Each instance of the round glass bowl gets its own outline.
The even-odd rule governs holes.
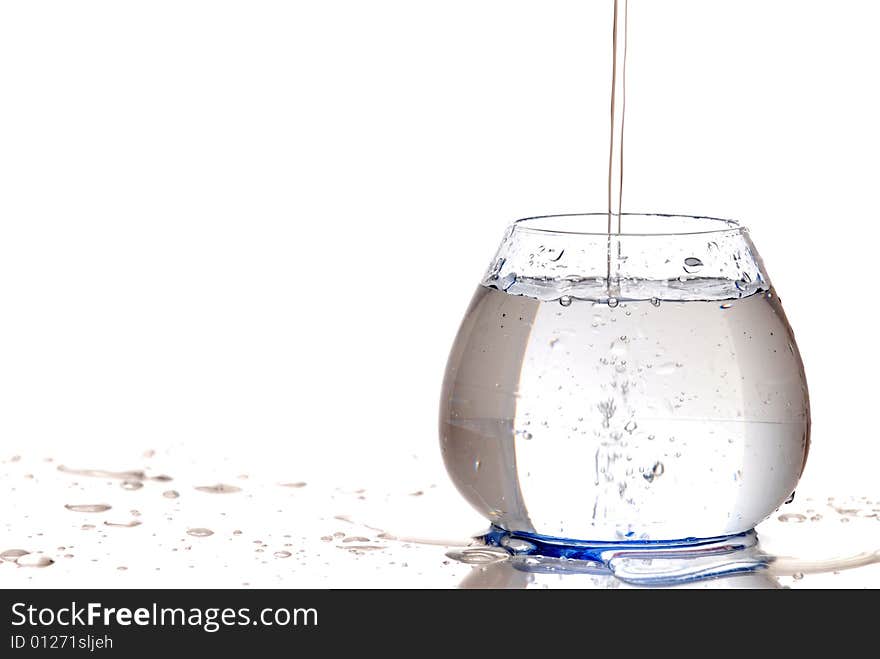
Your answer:
[[[624,215],[622,235],[607,235],[607,214],[539,217],[513,223],[466,311],[449,358],[440,405],[440,445],[449,474],[462,495],[498,529],[549,538],[589,541],[661,541],[725,536],[749,531],[790,496],[802,472],[809,447],[810,419],[806,377],[792,331],[747,230],[735,222],[704,217]]]

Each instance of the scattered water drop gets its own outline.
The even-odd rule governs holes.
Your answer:
[[[733,306],[732,305],[731,303],[724,303],[720,305],[720,309],[724,310],[729,309]]]
[[[801,523],[808,519],[804,515],[796,513],[786,513],[778,516],[778,520],[782,522],[786,522]]]
[[[22,567],[28,567],[41,568],[50,566],[56,561],[46,556],[39,554],[26,553],[18,558],[15,562],[18,565]]]
[[[343,543],[364,542],[370,542],[370,539],[362,536],[350,536],[352,537],[347,537],[342,540]]]
[[[513,553],[526,553],[534,551],[536,547],[534,544],[522,539],[506,536],[501,541],[501,545],[503,546]]]
[[[655,307],[659,307],[661,305],[661,301],[659,298],[653,297],[650,299],[650,303]]]
[[[653,466],[649,471],[643,473],[643,478],[650,483],[664,474],[665,470],[663,463],[658,461]]]
[[[804,578],[804,574],[800,572],[796,573],[795,573],[792,575],[795,580],[800,580]]]
[[[211,486],[198,486],[194,488],[198,491],[209,493],[217,493],[221,494],[228,493],[234,493],[241,492],[241,488],[231,485],[219,483]]]
[[[608,306],[611,308],[615,308],[619,305],[619,301],[617,298],[613,297],[609,297],[607,301]]]
[[[143,486],[143,482],[136,480],[125,480],[120,484],[121,488],[127,490],[131,491],[141,489]]]
[[[784,502],[784,504],[788,504],[792,503],[795,499],[796,492],[794,490],[790,495]]]
[[[570,306],[572,303],[572,299],[570,296],[566,295],[561,297],[560,296],[559,302],[561,306],[566,307]]]
[[[105,504],[66,504],[65,508],[73,512],[94,513],[106,512],[112,508],[112,506]]]
[[[58,471],[69,474],[99,478],[112,478],[124,480],[143,480],[147,478],[144,471],[137,470],[117,472],[113,471],[94,469],[73,469],[62,465],[57,466]]]
[[[501,279],[500,284],[501,290],[506,291],[510,289],[517,281],[517,273],[508,273],[505,277]]]
[[[287,551],[278,551],[273,554],[275,558],[287,558],[291,556],[291,552]]]
[[[206,528],[202,528],[193,528],[187,529],[186,533],[191,536],[198,537],[207,537],[212,535],[215,533],[211,530]]]
[[[471,547],[461,550],[456,550],[450,551],[445,554],[448,558],[468,564],[475,565],[487,565],[509,560],[510,556],[508,552],[502,549],[494,547]]]
[[[171,499],[175,499],[179,497],[179,492],[178,492],[174,490],[168,490],[164,492],[163,491],[162,496],[165,498]]]
[[[283,483],[280,485],[283,487],[294,488],[302,488],[304,487],[308,484],[305,482],[299,481],[301,482],[297,482]]]
[[[137,527],[143,523],[139,520],[131,520],[127,522],[116,522],[104,521],[104,525],[109,527],[130,528]]]
[[[630,434],[632,434],[637,428],[637,422],[632,419],[624,426],[624,430]]]
[[[28,551],[20,549],[11,549],[0,552],[0,560],[11,562],[15,562],[19,558],[29,553]]]

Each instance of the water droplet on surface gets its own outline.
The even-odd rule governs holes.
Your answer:
[[[109,527],[130,528],[137,527],[143,523],[139,520],[131,520],[127,522],[116,522],[104,521],[104,525]]]
[[[516,283],[518,277],[516,273],[508,273],[500,282],[500,289],[506,292],[508,290]]]
[[[800,572],[796,573],[795,573],[792,575],[795,580],[800,580],[804,578],[804,574]]]
[[[131,491],[141,489],[143,486],[143,482],[135,480],[126,480],[121,483],[120,488]]]
[[[619,305],[619,301],[617,298],[613,297],[609,297],[607,301],[607,305],[611,308],[615,308]]]
[[[210,493],[216,493],[220,494],[241,492],[241,488],[231,485],[219,483],[211,486],[198,486],[193,489],[201,492]]]
[[[445,555],[449,558],[466,564],[475,565],[487,565],[509,560],[510,556],[508,552],[502,549],[494,547],[473,547],[460,550],[449,551]]]
[[[292,555],[291,552],[287,551],[278,551],[273,554],[275,558],[288,558]]]
[[[517,554],[531,552],[537,549],[535,545],[525,540],[507,536],[502,539],[500,544],[512,552]]]
[[[73,512],[94,513],[106,512],[112,508],[109,504],[66,504],[65,508]]]
[[[636,421],[631,419],[624,427],[624,430],[630,434],[632,434],[637,428],[638,427]]]
[[[559,302],[561,306],[566,307],[570,306],[572,303],[572,298],[569,296],[565,295],[565,296],[560,297]]]
[[[788,504],[792,503],[795,499],[795,495],[796,493],[794,490],[789,497],[784,501],[784,504]]]
[[[308,483],[300,481],[298,482],[282,483],[281,486],[284,487],[292,488],[296,489],[305,487]]]
[[[684,260],[683,268],[686,273],[690,274],[694,274],[698,272],[703,266],[703,262],[699,258],[693,257],[689,257]]]
[[[179,497],[179,493],[177,491],[173,490],[168,490],[164,492],[163,491],[162,496],[165,498],[171,499],[175,499]]]
[[[15,562],[19,558],[29,553],[28,551],[20,549],[11,549],[0,552],[0,560],[11,562]]]
[[[15,562],[18,565],[22,567],[28,567],[41,568],[50,566],[56,561],[46,556],[39,554],[33,554],[29,553],[19,557]]]
[[[665,470],[663,463],[658,461],[653,466],[649,471],[643,473],[643,478],[650,483],[664,474]]]
[[[659,298],[653,297],[650,299],[650,303],[655,307],[659,307],[661,305],[661,301]]]
[[[778,516],[778,520],[782,522],[786,522],[801,523],[807,519],[804,515],[796,513],[787,513]]]
[[[733,306],[732,305],[731,303],[724,303],[720,305],[720,309],[725,310],[729,309]]]
[[[191,528],[187,529],[186,533],[191,536],[198,537],[207,537],[212,535],[215,533],[211,530],[206,528],[196,527],[198,528]]]

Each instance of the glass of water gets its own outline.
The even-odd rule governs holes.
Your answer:
[[[441,448],[448,472],[462,495],[500,531],[553,541],[646,542],[716,538],[747,532],[790,497],[804,468],[810,437],[809,400],[802,360],[780,302],[746,229],[734,221],[697,217],[624,214],[622,234],[607,234],[607,214],[534,217],[512,224],[468,308],[451,351],[443,385],[440,415]]]

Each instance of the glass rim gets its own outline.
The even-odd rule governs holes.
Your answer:
[[[708,227],[704,229],[675,231],[663,230],[663,227],[658,227],[659,231],[612,232],[611,236],[620,237],[665,237],[729,233],[733,234],[747,232],[747,228],[735,220],[708,216],[682,214],[676,213],[632,213],[626,212],[621,214],[622,217],[655,218],[670,220],[680,220],[695,221]],[[556,220],[567,218],[608,217],[609,212],[600,212],[553,214],[534,216],[518,219],[511,224],[512,228],[517,231],[549,235],[598,236],[609,236],[608,231],[587,231],[535,226],[530,224],[546,220]]]

